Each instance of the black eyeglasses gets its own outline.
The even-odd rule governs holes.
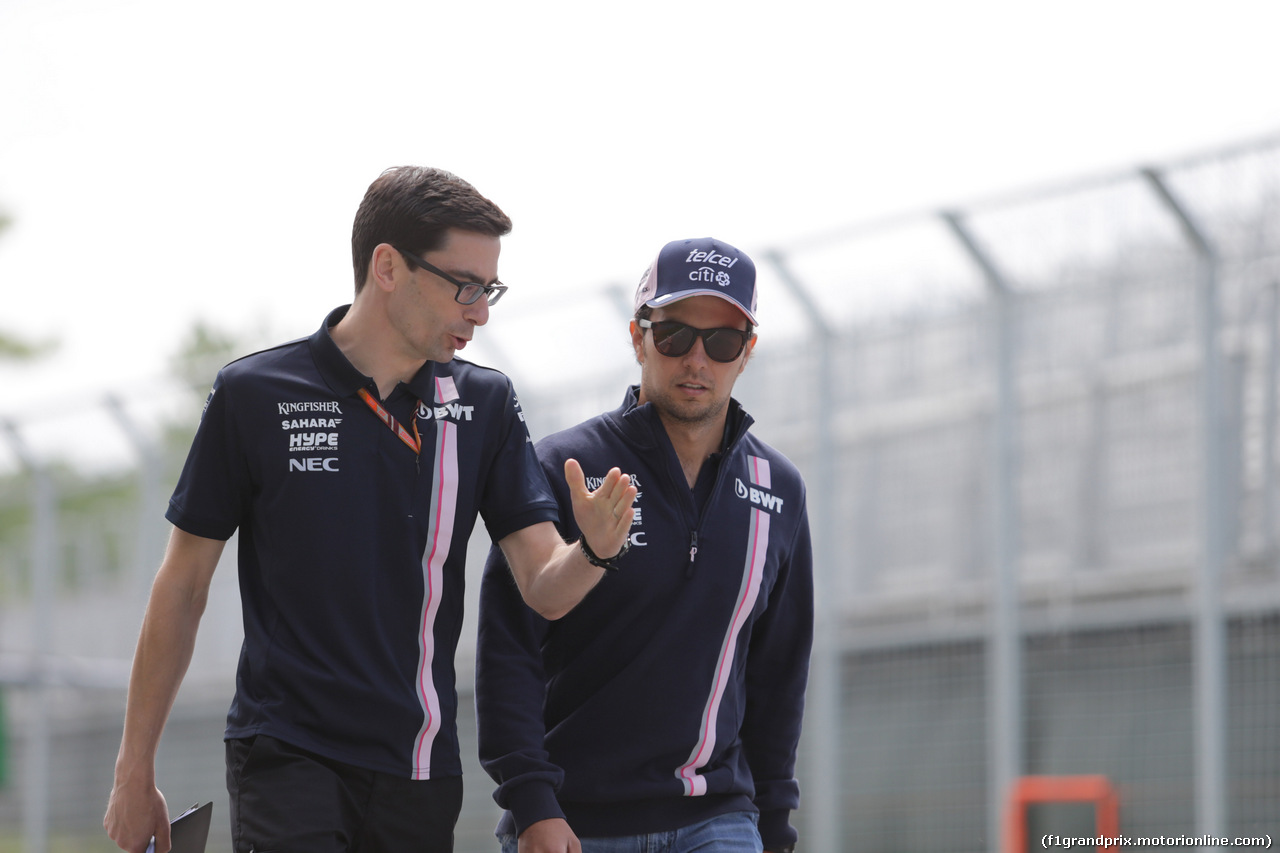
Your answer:
[[[655,347],[660,354],[670,357],[680,357],[689,352],[698,337],[703,339],[704,350],[709,358],[717,362],[728,363],[738,359],[750,337],[744,330],[729,328],[700,329],[672,320],[653,321],[638,318],[637,324],[642,328],[651,330]]]
[[[454,298],[457,302],[466,305],[474,304],[483,294],[489,305],[496,304],[508,288],[499,282],[489,285],[472,282],[462,282],[419,257],[400,248],[393,246],[406,260],[415,265],[420,267],[454,285],[458,290]]]

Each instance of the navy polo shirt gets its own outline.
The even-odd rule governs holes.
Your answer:
[[[219,372],[166,517],[193,535],[226,540],[239,528],[239,575],[245,635],[226,732],[228,739],[265,734],[351,765],[416,779],[461,775],[455,722],[457,702],[453,661],[462,621],[466,548],[478,512],[494,541],[537,522],[558,520],[556,504],[536,459],[512,384],[502,373],[459,360],[427,364],[381,403],[411,434],[415,421],[422,445],[418,455],[356,394],[363,387],[377,397],[376,385],[347,360],[328,333],[347,308],[333,311],[314,335],[236,360]]]

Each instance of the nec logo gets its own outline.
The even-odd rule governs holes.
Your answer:
[[[288,459],[288,471],[315,472],[339,472],[338,463],[339,459],[335,457],[322,458],[318,457],[310,457],[301,459]]]
[[[784,503],[784,499],[754,487],[749,487],[743,483],[741,479],[735,478],[735,490],[739,498],[745,499],[769,511],[781,514]]]

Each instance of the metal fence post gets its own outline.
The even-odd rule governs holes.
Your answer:
[[[1225,529],[1226,486],[1221,357],[1218,336],[1217,254],[1208,237],[1154,168],[1140,171],[1163,205],[1170,211],[1197,257],[1197,294],[1201,365],[1200,396],[1202,427],[1202,480],[1201,497],[1202,553],[1195,600],[1194,680],[1196,719],[1196,835],[1223,837],[1227,832],[1226,791],[1226,628],[1222,608],[1222,582],[1226,552]]]
[[[5,421],[5,433],[16,456],[32,479],[31,590],[32,608],[32,642],[31,689],[34,695],[33,712],[26,725],[27,756],[23,786],[27,795],[24,805],[24,833],[27,853],[48,853],[51,788],[51,728],[50,665],[53,655],[53,605],[56,565],[56,492],[50,471],[31,452],[14,423]]]
[[[131,581],[134,597],[145,603],[148,597],[152,578],[160,563],[163,511],[161,506],[160,485],[162,455],[154,440],[144,431],[128,413],[119,397],[112,395],[104,399],[105,407],[133,447],[139,459],[139,490],[136,556]]]
[[[1274,562],[1277,552],[1277,513],[1279,506],[1276,471],[1277,455],[1276,426],[1278,414],[1278,385],[1280,381],[1280,281],[1272,280],[1267,288],[1267,353],[1264,390],[1263,423],[1263,484],[1262,488],[1263,508],[1262,530],[1264,552],[1268,560]]]
[[[994,429],[992,470],[994,481],[992,525],[995,555],[992,574],[988,650],[988,707],[987,722],[989,760],[988,797],[988,847],[994,853],[999,851],[1005,798],[1022,771],[1023,738],[1021,637],[1019,611],[1019,563],[1018,436],[1016,370],[1016,295],[986,252],[980,248],[957,212],[943,212],[940,218],[982,272],[991,298],[995,338],[996,405]]]
[[[835,853],[840,849],[843,788],[841,769],[841,668],[836,581],[840,564],[834,547],[837,451],[834,439],[834,344],[836,333],[806,287],[791,271],[781,251],[766,251],[765,257],[800,304],[813,331],[818,350],[816,409],[816,458],[808,503],[812,528],[815,572],[815,640],[812,654],[805,729],[819,733],[819,740],[808,756],[814,780],[805,790],[805,807],[813,837],[804,839],[804,846],[819,853]]]

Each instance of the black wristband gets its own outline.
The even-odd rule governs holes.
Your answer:
[[[626,553],[630,545],[629,537],[625,540],[621,550],[610,558],[601,558],[592,551],[584,536],[580,536],[579,542],[580,548],[588,562],[592,565],[610,571],[617,571],[619,567],[614,563]]]

